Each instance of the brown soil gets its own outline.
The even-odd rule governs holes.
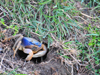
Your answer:
[[[67,71],[68,69],[66,68],[68,67],[63,64],[61,64],[60,56],[57,54],[58,48],[52,48],[52,47],[48,49],[48,53],[44,56],[40,58],[35,58],[33,59],[29,62],[25,62],[25,57],[28,56],[21,51],[18,51],[14,59],[13,56],[13,52],[12,47],[15,41],[13,40],[9,40],[11,41],[8,41],[4,43],[0,42],[0,48],[4,49],[3,50],[2,52],[1,50],[0,57],[0,65],[1,63],[0,68],[0,73],[4,75],[15,75],[15,73],[17,73],[29,75],[72,75]],[[4,33],[6,34],[4,35],[11,36],[12,32],[13,31],[7,30],[8,33]],[[33,35],[32,37],[34,37]]]
[[[33,59],[29,62],[25,62],[25,56],[23,52],[20,52],[18,51],[15,58],[13,58],[13,50],[8,46],[5,47],[7,48],[3,48],[6,50],[3,50],[3,53],[0,53],[1,69],[3,70],[0,70],[0,72],[5,73],[3,72],[9,71],[6,73],[11,73],[11,71],[14,71],[18,73],[30,75],[69,75],[71,74],[67,71],[67,67],[65,65],[61,64],[60,59],[57,59],[60,57],[57,55],[57,51],[56,53],[57,49],[56,48],[50,49],[51,50],[47,53],[48,54],[40,58]]]

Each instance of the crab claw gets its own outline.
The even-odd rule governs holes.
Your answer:
[[[45,45],[41,46],[43,47],[43,50],[42,50],[37,53],[33,55],[33,58],[41,57],[45,55],[47,53],[47,49]]]
[[[26,61],[30,61],[32,59],[33,55],[33,53],[31,49],[25,49],[23,52],[27,54],[30,54],[26,57]]]

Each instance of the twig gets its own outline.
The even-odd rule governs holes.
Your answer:
[[[92,17],[88,15],[81,12],[80,11],[81,14],[89,18],[94,18],[94,19],[99,17]]]
[[[0,14],[0,17],[3,13],[2,11]]]
[[[79,16],[75,16],[73,17],[78,17],[85,21],[85,22],[89,22],[83,18]],[[81,27],[82,27],[82,26],[81,25]]]
[[[71,67],[72,68],[71,73],[71,75],[75,74],[73,72],[73,63]]]
[[[0,63],[2,66],[2,63],[6,54],[7,53],[9,49],[8,49],[4,55],[1,60],[1,63]],[[7,49],[7,48],[8,47],[4,48]]]
[[[53,35],[54,34],[50,33],[51,35],[51,36],[58,46],[60,48],[64,47],[63,46],[61,42],[60,44]]]
[[[81,66],[88,66],[84,64],[80,64],[77,59],[68,52],[71,57]]]
[[[30,33],[40,36],[43,36],[36,33],[32,32],[31,32]]]

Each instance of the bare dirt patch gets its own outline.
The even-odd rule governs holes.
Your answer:
[[[67,67],[66,69],[65,65],[62,65],[59,59],[56,58],[59,57],[56,52],[57,51],[54,51],[52,52],[53,49],[49,51],[46,57],[46,55],[43,57],[35,59],[33,59],[29,62],[26,62],[25,64],[25,59],[24,59],[18,55],[20,55],[20,53],[19,51],[14,59],[13,56],[13,51],[10,47],[8,48],[7,49],[2,52],[4,53],[0,53],[0,59],[1,63],[0,61],[1,65],[0,67],[1,69],[1,73],[5,73],[7,71],[9,73],[12,71],[14,71],[18,73],[26,74],[31,75],[69,75],[71,74],[67,72]]]
[[[57,53],[58,48],[52,48],[52,46],[49,50],[48,48],[48,53],[44,56],[40,58],[35,58],[33,59],[29,62],[25,62],[25,57],[28,56],[21,51],[18,51],[14,59],[13,56],[13,52],[12,47],[15,41],[13,40],[9,41],[4,43],[0,42],[0,45],[3,50],[1,51],[0,56],[0,73],[2,74],[6,74],[4,75],[8,74],[13,75],[16,73],[31,75],[69,75],[71,74],[67,71],[67,67],[63,64],[61,64],[61,60],[59,59],[59,55]],[[10,34],[7,36],[11,36],[10,35],[11,34],[13,33],[9,30],[6,31],[10,33],[7,34]]]

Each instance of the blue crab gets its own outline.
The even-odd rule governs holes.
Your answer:
[[[18,38],[15,43],[13,47],[14,55],[15,58],[15,55],[17,51],[17,50],[21,50],[25,53],[28,54],[28,55],[25,60],[28,61],[29,61],[33,58],[41,57],[45,55],[47,51],[47,50],[46,46],[35,39],[34,38],[24,37],[24,36],[20,34],[16,34],[18,35],[8,37],[3,40],[3,42],[4,42],[11,39]]]

